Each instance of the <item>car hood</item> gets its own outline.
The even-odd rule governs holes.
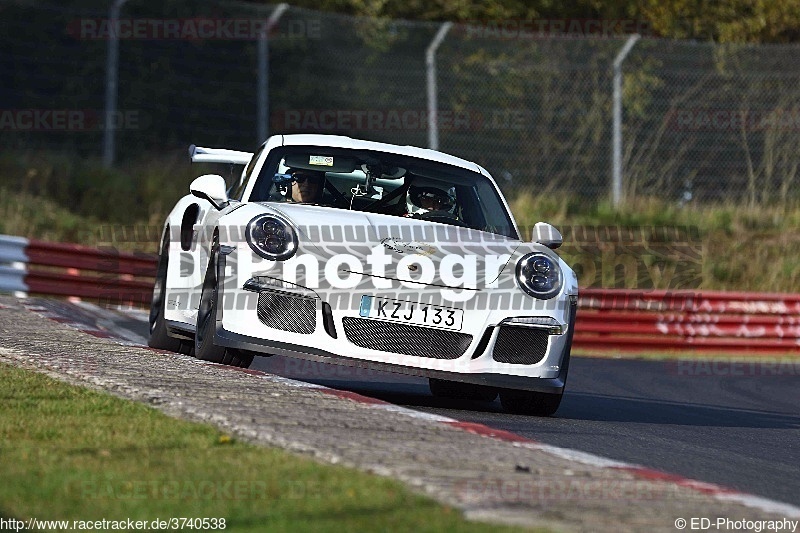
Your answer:
[[[323,260],[342,254],[350,255],[356,259],[342,269],[365,275],[430,285],[480,290],[485,285],[494,282],[520,254],[525,252],[532,244],[492,233],[423,220],[310,205],[263,203],[264,208],[289,220],[298,231],[301,252],[314,254]]]

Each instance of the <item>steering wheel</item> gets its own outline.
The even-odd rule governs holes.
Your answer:
[[[442,210],[433,210],[420,214],[414,215],[414,218],[451,225],[462,227],[469,227],[464,222],[460,220],[453,214],[448,211]]]

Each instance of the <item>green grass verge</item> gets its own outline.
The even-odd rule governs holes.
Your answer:
[[[694,204],[683,206],[657,198],[640,198],[626,203],[619,209],[614,209],[606,202],[589,203],[565,194],[533,194],[525,192],[512,199],[511,208],[519,224],[528,227],[539,221],[548,221],[565,232],[565,244],[558,252],[578,271],[580,287],[787,292],[800,293],[800,207],[795,205],[773,206],[746,206],[735,204]],[[598,241],[581,241],[580,234],[593,236],[592,229],[597,229]],[[642,238],[626,243],[629,235]],[[621,232],[603,233],[604,227]],[[625,230],[637,230],[626,235]]]
[[[154,520],[176,517],[225,518],[228,531],[487,531],[511,529],[464,521],[459,511],[410,492],[401,483],[342,467],[323,465],[278,449],[264,448],[242,443],[210,426],[173,419],[147,406],[60,382],[36,373],[0,364],[0,455],[0,517],[81,520],[110,519]]]

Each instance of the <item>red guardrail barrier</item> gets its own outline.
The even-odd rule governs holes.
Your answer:
[[[157,258],[156,254],[142,254],[122,253],[112,248],[92,248],[75,244],[53,243],[34,240],[30,240],[25,250],[30,265],[52,266],[114,274],[153,277],[155,273]]]
[[[800,294],[750,293],[744,292],[599,289],[582,289],[579,298],[579,309],[574,338],[574,347],[594,351],[658,351],[671,350],[740,353],[744,352],[777,353],[800,352]],[[149,306],[157,258],[156,254],[133,254],[69,244],[30,241],[25,250],[28,257],[28,272],[25,280],[32,294],[70,296],[95,299],[104,302]]]
[[[800,294],[755,293],[712,291],[682,291],[603,289],[583,289],[579,298],[579,310],[574,339],[575,347],[598,350],[641,351],[683,350],[726,353],[741,352],[779,353],[800,352]]]
[[[156,254],[135,254],[118,252],[112,249],[98,249],[73,244],[53,243],[31,240],[24,251],[28,257],[28,270],[25,281],[31,294],[70,296],[99,300],[103,302],[147,306],[152,298],[153,280],[156,270],[157,258]]]

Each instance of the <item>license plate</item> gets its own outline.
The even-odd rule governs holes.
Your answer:
[[[364,295],[361,299],[360,310],[360,316],[366,318],[453,330],[461,330],[463,318],[463,310],[438,306],[416,302],[412,302]]]

